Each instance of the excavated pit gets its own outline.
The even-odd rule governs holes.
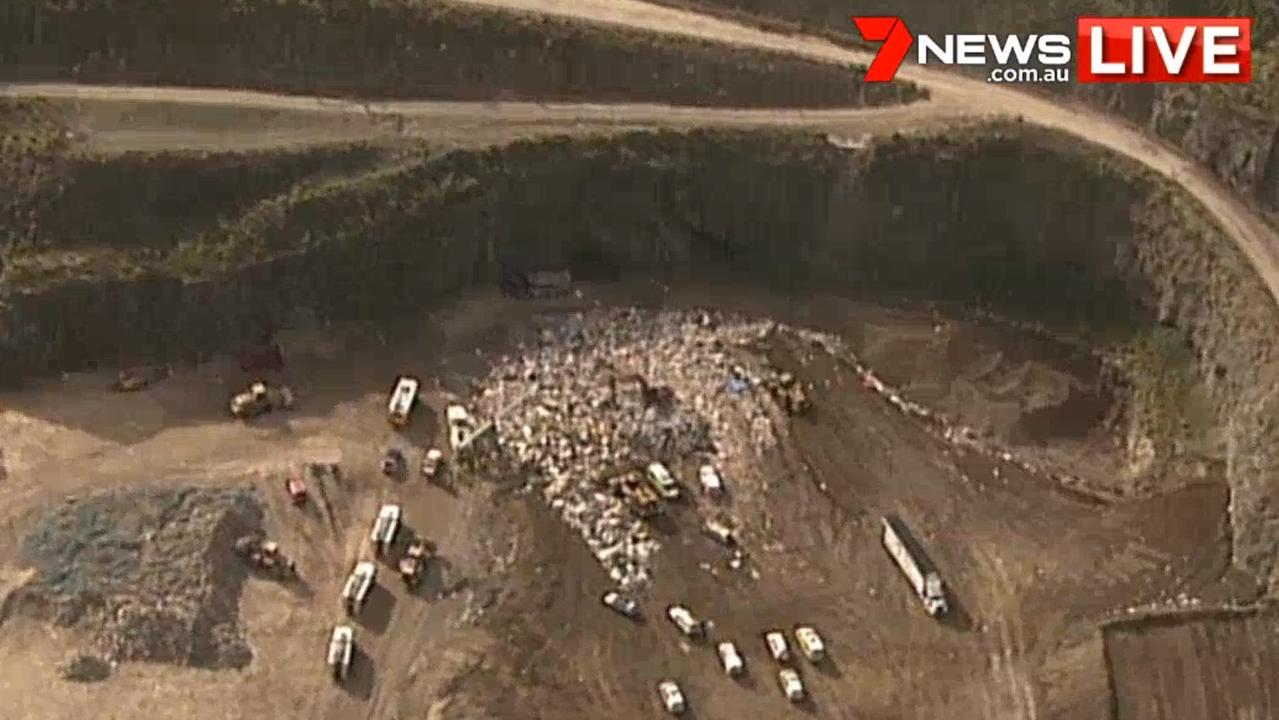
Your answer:
[[[1270,502],[1276,466],[1273,381],[1275,305],[1241,253],[1193,202],[1159,180],[1068,139],[1021,126],[997,126],[934,136],[899,136],[858,146],[816,135],[748,132],[638,133],[617,137],[531,141],[485,150],[401,155],[395,164],[300,187],[191,231],[121,272],[110,266],[83,277],[10,290],[0,301],[0,376],[11,378],[141,357],[170,359],[232,349],[282,325],[300,307],[332,320],[391,318],[498,279],[502,267],[534,270],[567,267],[580,279],[606,281],[627,274],[727,275],[791,294],[824,292],[879,302],[929,302],[1012,320],[1108,353],[1128,375],[1127,451],[1148,469],[1192,445],[1203,460],[1223,464],[1233,493],[1230,507],[1236,564],[1264,576],[1270,572],[1279,520]],[[1179,422],[1193,396],[1202,407],[1191,422]]]

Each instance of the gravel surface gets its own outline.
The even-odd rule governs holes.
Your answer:
[[[22,592],[25,606],[41,608],[58,625],[93,628],[95,655],[105,662],[139,661],[162,662],[205,668],[245,667],[252,653],[238,630],[238,603],[246,568],[233,556],[232,545],[238,535],[261,531],[262,512],[252,491],[241,489],[147,489],[70,498],[42,518],[25,540],[24,553],[38,575]],[[82,657],[72,665],[88,667]]]

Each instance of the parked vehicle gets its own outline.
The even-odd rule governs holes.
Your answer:
[[[717,652],[724,670],[729,676],[734,677],[740,676],[744,670],[744,661],[735,644],[730,641],[720,642],[717,646]]]
[[[383,504],[380,509],[374,521],[370,534],[370,540],[373,544],[375,553],[379,557],[385,556],[389,548],[394,544],[402,519],[402,507],[396,504]]]
[[[823,661],[826,656],[826,649],[823,640],[814,628],[810,626],[800,626],[795,629],[794,635],[801,652],[809,662],[817,663]]]
[[[912,547],[913,541],[908,529],[900,519],[893,516],[884,516],[882,520],[883,535],[882,540],[884,546],[910,584],[928,614],[933,617],[939,617],[949,612],[949,604],[943,582],[939,574],[925,566],[922,560],[922,554]]]
[[[387,407],[388,421],[394,427],[401,428],[408,425],[417,401],[421,382],[416,378],[409,376],[400,376],[390,394]]]
[[[354,629],[348,625],[338,625],[333,628],[327,650],[326,661],[335,682],[342,682],[348,677],[353,658],[355,645],[354,636]]]
[[[662,463],[655,462],[648,465],[646,469],[646,476],[649,482],[662,498],[669,501],[680,498],[681,494],[679,485],[670,472]]]
[[[397,478],[402,476],[406,463],[403,452],[396,448],[387,448],[383,453],[380,463],[380,470],[382,474],[388,477]]]
[[[706,534],[725,546],[732,547],[736,545],[736,538],[734,530],[727,522],[722,519],[716,518],[708,518],[704,523],[703,528]]]
[[[800,676],[796,670],[789,668],[781,668],[778,673],[779,685],[784,696],[793,703],[801,702],[806,697],[806,692]]]
[[[785,635],[780,631],[770,631],[765,633],[764,638],[767,648],[771,657],[778,662],[787,662],[790,658],[790,653],[788,644]]]
[[[681,715],[686,709],[686,702],[682,691],[676,682],[672,680],[663,680],[658,685],[657,689],[661,700],[666,711],[673,715]]]
[[[286,494],[293,505],[298,506],[305,504],[308,496],[308,490],[305,481],[299,475],[291,475],[285,479],[284,485]]]
[[[704,634],[704,625],[696,619],[688,609],[680,605],[672,605],[667,608],[667,617],[679,630],[685,636],[691,638],[701,638]]]
[[[251,384],[247,390],[233,395],[229,402],[229,408],[231,415],[239,419],[250,419],[272,411],[292,409],[294,402],[294,396],[292,390],[285,386],[272,386],[260,380]]]
[[[148,388],[153,384],[167,378],[171,373],[169,366],[144,366],[123,369],[119,371],[116,382],[112,385],[112,389],[117,392],[135,392]]]
[[[343,587],[342,596],[345,609],[348,615],[353,616],[357,615],[363,607],[376,583],[376,577],[377,569],[373,562],[362,561],[356,564]]]
[[[716,468],[710,464],[704,464],[699,467],[698,475],[699,482],[703,492],[712,497],[720,497],[724,492],[724,486],[722,478]]]
[[[428,560],[432,553],[427,542],[419,538],[410,544],[405,553],[398,563],[398,569],[401,577],[408,589],[415,589],[420,583],[422,578],[425,573]]]
[[[630,619],[637,619],[640,615],[640,610],[638,601],[633,598],[623,595],[616,590],[605,592],[601,597],[601,602],[607,607],[613,610],[623,616]]]
[[[420,467],[420,471],[423,477],[430,481],[434,480],[439,476],[443,463],[443,452],[436,448],[430,448],[424,453]]]

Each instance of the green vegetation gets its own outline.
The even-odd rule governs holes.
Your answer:
[[[70,136],[58,113],[45,102],[0,98],[0,274],[4,269],[4,257],[28,249],[34,244],[40,229],[38,215],[41,209],[56,198],[65,159],[71,144]]]
[[[920,97],[919,91],[897,87],[867,87],[857,82],[859,69],[837,67],[778,54],[732,48],[608,26],[590,26],[554,18],[420,0],[183,0],[87,0],[70,4],[53,0],[12,0],[0,8],[0,79],[77,79],[85,81],[245,87],[334,96],[467,100],[533,98],[541,100],[646,101],[701,105],[758,106],[825,106],[891,103]]]
[[[1149,442],[1152,459],[1165,463],[1188,451],[1202,452],[1216,423],[1212,400],[1197,372],[1195,357],[1180,333],[1172,328],[1157,327],[1146,330],[1114,350],[1112,355],[1116,368],[1127,383],[1125,403],[1130,443]]]

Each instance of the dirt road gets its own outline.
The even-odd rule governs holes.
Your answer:
[[[1248,256],[1274,296],[1279,298],[1279,234],[1228,188],[1197,163],[1119,119],[968,77],[906,64],[898,75],[929,89],[931,100],[901,107],[849,110],[726,110],[645,105],[422,102],[364,103],[241,91],[179,88],[97,87],[62,84],[0,85],[1,95],[30,95],[88,100],[125,100],[297,110],[345,114],[383,114],[416,119],[470,121],[485,125],[499,123],[569,127],[583,123],[678,126],[704,124],[818,126],[840,129],[841,124],[869,130],[918,126],[926,123],[978,117],[1017,116],[1028,122],[1063,131],[1115,151],[1175,181],[1198,199]],[[872,54],[809,36],[779,34],[684,10],[658,6],[637,0],[464,0],[474,4],[556,15],[793,54],[827,62],[867,64]]]

